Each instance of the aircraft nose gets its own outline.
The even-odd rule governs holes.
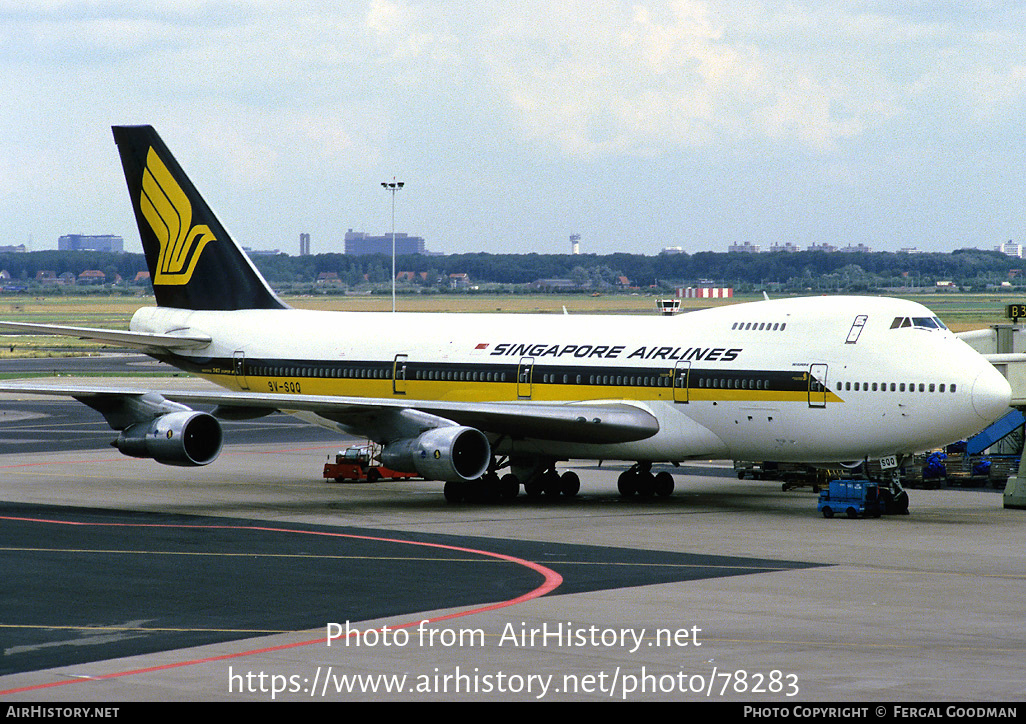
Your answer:
[[[974,409],[977,414],[988,423],[998,419],[1007,412],[1011,398],[1011,388],[1005,377],[992,366],[988,364],[984,370],[977,376],[973,384],[971,395]]]

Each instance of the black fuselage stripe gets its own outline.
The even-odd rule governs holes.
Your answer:
[[[200,358],[167,354],[162,360],[183,370],[201,375],[228,375],[262,377],[289,377],[303,379],[392,379],[397,363],[402,371],[396,376],[408,382],[453,382],[504,383],[529,382],[533,385],[627,386],[672,387],[675,374],[683,382],[677,386],[692,389],[756,389],[782,392],[804,392],[809,390],[808,372],[745,369],[741,370],[659,367],[550,365],[536,362],[530,365],[485,363],[425,362],[408,360],[348,360],[344,362],[319,360],[253,358]],[[530,378],[523,378],[529,366]],[[757,389],[748,385],[758,383]]]

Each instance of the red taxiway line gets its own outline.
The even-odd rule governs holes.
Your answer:
[[[413,621],[402,622],[385,627],[391,629],[407,628],[424,622],[431,623],[463,617],[516,605],[546,595],[562,584],[563,578],[553,570],[534,562],[499,553],[463,547],[372,536],[260,526],[93,523],[59,520],[4,516],[0,516],[0,520],[24,521],[60,525],[89,526],[249,530],[358,539],[412,545],[456,551],[489,557],[524,566],[540,574],[543,578],[543,583],[535,589],[515,598],[428,619],[419,618]],[[0,696],[70,685],[89,681],[111,679],[251,656],[321,643],[327,639],[322,638],[192,660],[99,675],[86,678],[64,680],[5,690],[0,690]]]

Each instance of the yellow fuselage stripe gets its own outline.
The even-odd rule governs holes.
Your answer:
[[[248,386],[243,388],[239,376],[222,374],[202,374],[205,379],[228,389],[273,393],[290,393],[308,395],[434,400],[441,401],[487,402],[529,399],[535,401],[554,402],[619,399],[674,402],[674,389],[669,387],[542,383],[520,384],[513,382],[445,381],[407,380],[398,384],[406,393],[394,391],[392,379],[319,378],[315,377],[288,378],[259,376],[248,376],[244,378]],[[777,402],[808,403],[811,394],[806,390],[758,390],[707,388],[688,388],[686,402],[730,401],[734,402],[773,403]],[[839,403],[844,401],[829,390],[824,400],[828,403]],[[812,401],[823,401],[823,392],[813,393]],[[519,396],[518,390],[523,391],[530,387],[530,395]],[[685,402],[682,390],[678,390],[678,402]]]

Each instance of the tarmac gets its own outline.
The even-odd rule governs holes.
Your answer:
[[[726,701],[788,707],[811,702],[1019,702],[1026,692],[1026,627],[1023,623],[1026,511],[1004,509],[999,489],[911,490],[911,515],[860,520],[821,518],[810,489],[782,491],[779,483],[736,479],[728,461],[702,461],[674,468],[677,490],[669,499],[625,500],[615,491],[620,464],[575,461],[583,486],[579,498],[450,505],[439,482],[414,481],[342,486],[321,479],[321,465],[344,443],[289,428],[246,441],[245,425],[232,430],[220,459],[204,468],[174,468],[121,456],[103,442],[87,448],[65,444],[91,423],[72,421],[48,431],[65,402],[46,409],[7,395],[0,429],[0,582],[0,702],[305,701]],[[30,423],[23,440],[52,440],[50,448],[20,447],[13,425]]]

